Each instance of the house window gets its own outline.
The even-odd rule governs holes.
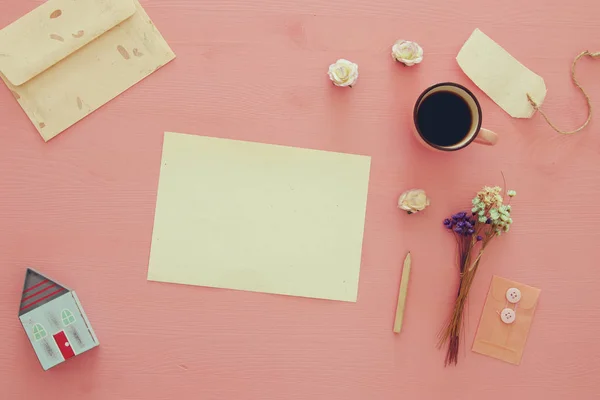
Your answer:
[[[33,332],[34,338],[37,342],[38,341],[46,337],[47,336],[47,332],[46,331],[42,325],[38,323],[36,323],[33,328]]]
[[[70,310],[66,309],[64,309],[61,314],[62,321],[64,326],[68,326],[69,325],[75,323],[75,318]]]

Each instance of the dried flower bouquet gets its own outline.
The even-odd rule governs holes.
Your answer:
[[[461,336],[461,330],[463,326],[463,315],[469,291],[478,268],[483,254],[486,248],[493,239],[510,230],[512,224],[510,199],[516,195],[515,191],[509,190],[506,194],[510,200],[505,205],[501,187],[484,187],[471,202],[473,206],[470,213],[464,211],[453,215],[443,221],[444,226],[454,235],[457,243],[457,263],[459,270],[459,284],[456,301],[450,318],[440,335],[440,346],[447,344],[448,348],[444,365],[457,364],[459,347]]]

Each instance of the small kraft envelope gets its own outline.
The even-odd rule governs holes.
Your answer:
[[[137,0],[50,0],[0,31],[0,75],[45,141],[54,137],[176,57]]]
[[[517,365],[520,364],[526,342],[532,322],[534,313],[541,290],[536,288],[496,276],[492,280],[472,349],[475,352]],[[514,310],[508,314],[510,323],[504,322],[500,313],[507,308]],[[515,303],[508,301],[508,297],[514,295],[515,287],[520,294],[520,300]]]

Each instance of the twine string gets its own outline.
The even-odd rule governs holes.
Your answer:
[[[600,52],[593,53],[586,50],[578,55],[574,60],[571,67],[571,78],[576,87],[580,89],[586,99],[588,111],[588,115],[586,121],[577,129],[570,131],[564,131],[555,126],[550,120],[539,104],[535,101],[529,93],[527,93],[528,100],[532,107],[541,114],[549,125],[558,133],[568,135],[579,132],[587,126],[591,120],[592,116],[592,109],[591,100],[589,96],[577,79],[576,74],[576,65],[580,59],[586,56],[593,58],[600,58]]]

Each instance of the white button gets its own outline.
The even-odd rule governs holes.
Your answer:
[[[509,308],[506,308],[502,310],[500,314],[501,318],[502,321],[507,324],[511,324],[515,321],[516,317],[516,315],[515,311]]]
[[[64,347],[68,347],[71,345],[67,342],[66,341],[64,345],[66,346]]]
[[[519,302],[521,298],[521,293],[519,289],[515,288],[509,288],[506,293],[506,297],[508,301],[509,302],[514,304]]]

